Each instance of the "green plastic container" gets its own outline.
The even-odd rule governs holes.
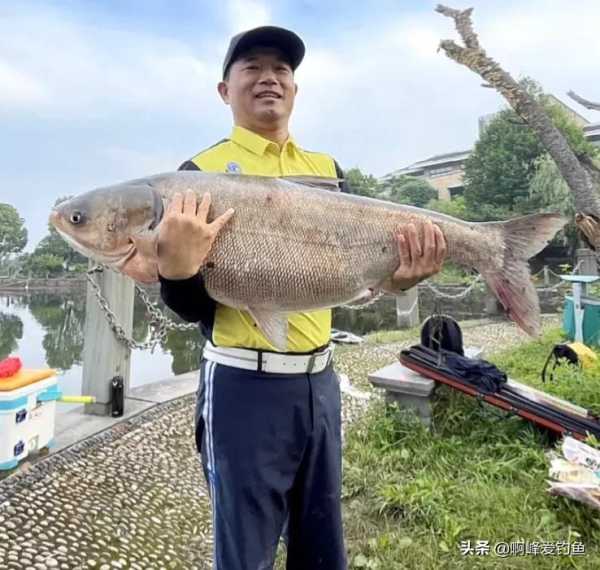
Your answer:
[[[583,321],[583,343],[589,346],[600,346],[600,299],[590,297],[582,296],[582,305],[584,310]],[[570,340],[575,340],[575,334],[574,304],[572,296],[566,296],[565,300],[563,318],[563,330]]]

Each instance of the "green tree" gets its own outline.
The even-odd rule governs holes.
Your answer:
[[[503,218],[515,213],[526,213],[534,210],[534,204],[530,202],[529,186],[535,171],[535,161],[546,152],[535,134],[525,125],[512,110],[504,110],[497,115],[484,130],[473,151],[465,163],[465,190],[464,195],[466,208],[481,220]]]
[[[475,214],[478,219],[498,219],[514,215],[537,211],[541,203],[545,203],[538,192],[530,192],[532,181],[537,172],[538,159],[546,155],[546,150],[540,142],[536,134],[511,110],[504,110],[497,115],[484,130],[471,155],[465,163],[465,197],[467,209]],[[543,93],[541,85],[526,77],[520,82],[527,92],[542,105],[556,126],[566,138],[576,155],[581,156],[586,155],[594,160],[600,159],[600,150],[587,141],[581,128],[563,106],[557,103],[555,99]]]
[[[24,221],[13,206],[5,203],[0,203],[0,262],[12,255],[21,252],[27,243],[27,231],[24,225]]]
[[[469,211],[466,205],[464,196],[459,196],[451,200],[437,200],[439,199],[431,200],[426,206],[426,208],[435,211],[446,214],[459,219],[470,221],[474,221],[476,217],[473,213]]]
[[[25,272],[38,277],[56,277],[61,275],[64,271],[64,263],[62,257],[48,253],[43,253],[36,250],[34,253],[24,255],[21,259],[22,267]]]
[[[419,207],[424,207],[428,202],[437,198],[438,193],[427,181],[415,177],[405,176],[394,176],[383,183],[382,188],[389,200],[399,203]]]
[[[586,139],[585,135],[582,129],[573,119],[564,108],[554,100],[544,95],[541,99],[545,109],[552,119],[556,127],[560,130],[567,140],[571,148],[578,157],[586,155],[594,159],[600,159],[600,148],[594,145]]]
[[[66,272],[81,272],[87,270],[87,258],[76,251],[65,241],[51,224],[48,224],[48,235],[43,238],[37,245],[35,249],[30,256],[23,260],[24,266],[26,269],[31,271],[33,275],[42,276],[49,275],[56,276]],[[71,197],[63,197],[56,200],[55,206]]]
[[[556,164],[549,155],[544,155],[536,161],[535,172],[530,185],[530,193],[532,200],[538,204],[540,210],[551,212],[561,212],[569,221],[568,225],[555,236],[553,242],[561,242],[567,240],[573,253],[578,243],[578,233],[574,221],[575,212],[574,197],[565,181],[562,177]]]
[[[351,168],[345,172],[345,179],[351,189],[352,193],[372,198],[377,196],[378,192],[378,182],[376,178],[369,174],[363,174],[359,168]]]

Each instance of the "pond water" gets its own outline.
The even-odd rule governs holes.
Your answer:
[[[81,395],[82,360],[84,340],[83,336],[85,313],[85,288],[77,288],[58,292],[0,293],[0,359],[10,355],[18,355],[27,368],[48,367],[57,369],[64,395]],[[204,340],[198,330],[170,332],[155,350],[132,350],[130,387],[136,387],[163,379],[167,377],[197,369]],[[333,327],[361,335],[376,330],[387,330],[396,328],[395,300],[391,297],[384,297],[371,306],[358,311],[341,308],[333,309]],[[482,292],[474,292],[468,299],[443,304],[437,308],[460,319],[484,317],[483,296]],[[149,316],[141,298],[135,296],[133,336],[138,341],[147,340],[149,333]],[[434,301],[429,292],[424,290],[420,292],[420,309],[422,318],[434,311]],[[174,320],[181,322],[176,315],[162,305],[156,290],[151,298],[159,303],[168,316]]]
[[[82,362],[84,341],[85,295],[77,290],[60,293],[31,293],[27,295],[0,293],[0,359],[10,355],[19,356],[27,368],[48,367],[57,369],[61,387],[65,395],[81,395]],[[153,352],[138,350],[132,350],[130,387],[134,387],[160,380],[172,375],[186,372],[197,368],[204,339],[196,330],[181,332],[172,332]],[[148,318],[143,303],[136,299],[134,314],[134,338],[141,341],[146,339],[149,333]]]

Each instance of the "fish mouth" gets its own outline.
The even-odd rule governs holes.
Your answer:
[[[129,239],[129,245],[125,251],[120,251],[110,254],[106,253],[102,253],[87,247],[78,242],[67,233],[55,225],[55,228],[62,238],[76,251],[86,257],[103,264],[111,264],[117,266],[127,262],[136,252],[136,247],[130,237]]]

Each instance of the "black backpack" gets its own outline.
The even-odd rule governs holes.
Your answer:
[[[463,339],[462,332],[456,320],[446,315],[433,315],[426,319],[421,329],[421,344],[426,347],[431,349],[437,351],[441,348],[458,354],[464,357]]]
[[[551,382],[554,377],[554,369],[560,364],[565,362],[575,366],[582,367],[582,365],[576,351],[567,344],[556,344],[552,349],[546,360],[541,373],[541,378],[544,383],[546,380],[546,371],[551,360],[554,359],[552,367],[549,376]]]

